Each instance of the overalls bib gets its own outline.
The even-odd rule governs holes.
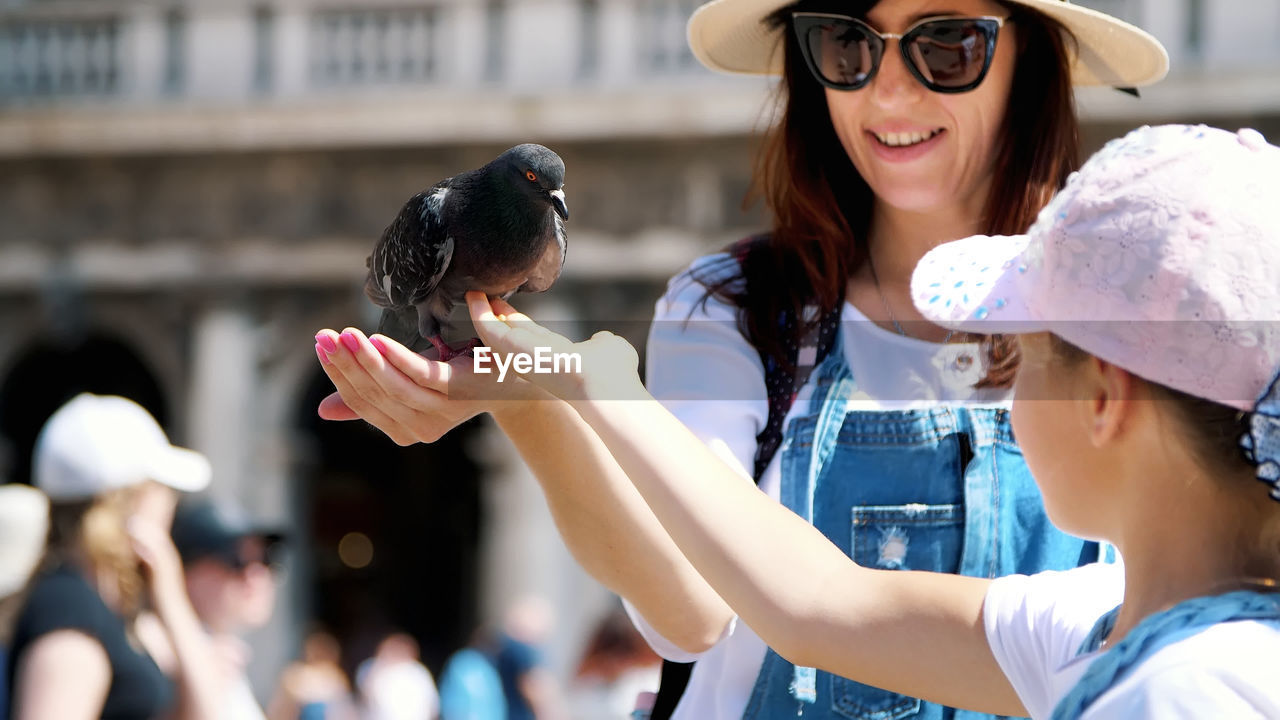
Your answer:
[[[813,399],[790,420],[781,448],[781,502],[807,520],[860,565],[871,568],[923,570],[987,577],[1073,567],[1098,559],[1098,547],[1057,531],[1045,516],[1040,494],[1014,441],[1006,408],[941,405],[922,409],[862,411],[846,409],[857,387],[837,339],[833,350],[813,373]],[[797,717],[838,720],[929,720],[985,718],[989,716],[939,706],[808,668],[796,668],[769,649],[744,714],[745,720]]]

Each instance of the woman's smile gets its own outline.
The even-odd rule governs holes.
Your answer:
[[[902,131],[870,130],[866,132],[868,143],[876,157],[883,161],[894,163],[912,161],[927,154],[943,142],[946,132],[942,127],[932,129],[915,129]]]

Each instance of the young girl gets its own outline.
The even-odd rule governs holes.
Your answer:
[[[1018,359],[1012,338],[980,339],[923,321],[909,300],[909,273],[926,250],[942,242],[980,233],[1021,233],[1079,163],[1073,84],[1145,85],[1162,78],[1168,61],[1158,41],[1139,29],[1093,10],[1054,0],[715,0],[700,7],[689,23],[689,46],[703,64],[717,71],[778,74],[778,120],[763,139],[753,183],[770,214],[769,232],[726,252],[703,257],[672,281],[656,310],[647,352],[648,388],[680,421],[768,496],[789,506],[865,564],[985,577],[1068,568],[1097,559],[1099,548],[1053,528],[1008,424],[1009,384]],[[490,411],[538,478],[561,536],[586,571],[622,597],[650,645],[668,660],[697,661],[673,718],[683,720],[753,720],[804,711],[809,718],[951,720],[953,711],[786,662],[741,621],[678,551],[619,467],[568,406],[528,400],[527,387],[456,377],[447,402],[414,387],[402,374],[370,375],[341,360],[325,367],[350,408],[400,442],[433,439],[468,415]],[[848,403],[791,366],[810,367],[823,352],[858,386],[861,402]],[[823,436],[821,453],[798,454],[817,421],[841,430]],[[317,335],[322,357],[338,348],[335,333]],[[352,417],[347,409],[326,405],[324,417]],[[783,495],[801,475],[819,480]],[[922,518],[904,516],[922,504],[930,508]]]
[[[971,237],[928,252],[912,276],[913,299],[923,314],[944,326],[972,332],[1016,332],[1024,358],[1014,386],[1013,424],[1054,523],[1073,534],[1116,544],[1124,563],[990,579],[870,569],[855,564],[810,525],[753,491],[657,403],[617,401],[644,397],[631,346],[606,332],[576,345],[529,322],[504,303],[469,296],[476,325],[495,352],[531,352],[539,346],[583,355],[583,374],[526,376],[571,403],[609,449],[694,567],[768,644],[799,665],[810,665],[885,688],[965,708],[1043,718],[1280,718],[1280,592],[1280,282],[1280,150],[1249,129],[1236,134],[1205,127],[1170,126],[1139,129],[1103,149],[1080,170],[1023,237]],[[391,346],[385,360],[362,342],[358,361],[413,366],[413,358]],[[817,373],[839,393],[853,393],[852,384],[823,367]],[[448,372],[417,378],[444,390]]]

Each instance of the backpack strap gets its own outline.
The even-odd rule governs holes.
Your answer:
[[[754,460],[753,477],[757,484],[779,448],[783,437],[783,423],[800,389],[804,386],[812,372],[833,347],[842,309],[839,305],[820,318],[819,322],[808,330],[798,343],[788,346],[790,369],[757,347],[764,368],[768,402],[768,415],[764,429],[757,436],[757,449]],[[669,720],[688,683],[694,663],[681,663],[663,660],[660,683],[648,720]],[[735,243],[730,251],[741,264],[754,245],[762,240],[762,236],[751,236]],[[794,312],[786,311],[778,318],[779,326],[788,337],[796,330],[798,319]],[[805,307],[805,321],[813,318],[820,310],[815,304]]]
[[[837,307],[820,318],[818,323],[809,329],[795,346],[789,347],[789,359],[795,370],[790,371],[761,350],[760,355],[765,369],[768,404],[768,415],[765,427],[757,436],[757,449],[754,461],[753,477],[758,484],[781,443],[783,435],[783,423],[799,391],[806,383],[812,372],[831,350],[839,323],[841,308]],[[788,332],[793,331],[796,325],[795,313],[787,312],[779,322]],[[811,317],[819,312],[817,306],[809,305],[804,310]]]
[[[693,662],[684,663],[663,659],[659,685],[652,708],[647,716],[648,720],[670,720],[675,708],[682,696],[688,684],[694,664]],[[642,717],[637,712],[637,717]]]

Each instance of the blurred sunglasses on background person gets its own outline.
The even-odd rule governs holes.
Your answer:
[[[222,555],[220,559],[231,569],[240,572],[254,565],[261,565],[274,572],[284,571],[284,541],[277,535],[267,535],[265,536],[254,536],[242,538],[235,548]]]
[[[888,40],[896,39],[907,69],[920,83],[933,92],[946,93],[961,93],[973,90],[981,84],[991,65],[998,34],[1007,19],[993,16],[971,17],[946,16],[922,19],[901,34],[880,32],[862,20],[839,14],[797,12],[790,15],[803,57],[814,76],[824,87],[845,91],[862,89],[875,77],[885,54]]]
[[[279,528],[254,522],[238,506],[226,503],[216,504],[207,500],[194,500],[180,505],[175,514],[171,536],[185,564],[206,558],[215,559],[233,571],[242,572],[253,565],[260,564],[275,572],[283,570],[283,551],[285,547],[285,535]]]

